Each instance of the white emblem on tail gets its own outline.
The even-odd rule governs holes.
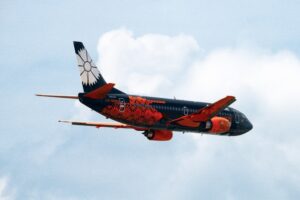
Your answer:
[[[100,73],[96,66],[94,64],[92,60],[85,49],[81,49],[81,51],[80,49],[77,55],[78,65],[78,66],[80,70],[80,74],[82,82],[85,85],[92,85],[96,83],[100,75]]]

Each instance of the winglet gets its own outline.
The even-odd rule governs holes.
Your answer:
[[[107,84],[106,84],[84,95],[86,97],[93,99],[101,99],[105,98],[105,97],[113,88],[115,84],[113,83],[109,83]]]

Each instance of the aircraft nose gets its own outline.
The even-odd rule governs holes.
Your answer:
[[[247,118],[246,120],[242,125],[243,132],[245,133],[253,129],[253,125],[251,123]]]
[[[252,124],[248,119],[244,125],[244,128],[246,132],[247,132],[253,129],[253,125]]]
[[[230,135],[231,136],[236,136],[244,134],[248,132],[253,129],[253,126],[251,122],[243,115],[241,115],[241,118],[243,118],[241,121],[241,123],[236,124],[236,128],[232,129]]]

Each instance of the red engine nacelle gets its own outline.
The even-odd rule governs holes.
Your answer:
[[[231,122],[227,119],[222,117],[214,117],[207,123],[211,123],[211,128],[210,126],[209,132],[212,133],[219,134],[224,133],[229,131],[231,126]]]
[[[143,133],[149,140],[164,141],[166,141],[171,140],[173,135],[172,131],[164,130],[148,130]]]

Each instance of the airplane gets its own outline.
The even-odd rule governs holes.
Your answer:
[[[234,136],[240,135],[250,131],[253,127],[251,123],[243,113],[228,106],[236,100],[234,96],[227,96],[213,103],[209,103],[171,99],[146,96],[130,95],[116,88],[114,83],[107,83],[94,63],[87,51],[82,42],[73,41],[74,46],[81,79],[84,92],[80,92],[77,96],[38,94],[36,96],[61,98],[74,99],[78,99],[81,103],[102,115],[117,122],[96,122],[74,121],[60,120],[59,122],[69,123],[73,125],[90,126],[98,128],[104,127],[122,129],[131,129],[142,132],[144,136],[150,140],[157,141],[167,141],[172,139],[174,131],[199,133],[204,134]]]

